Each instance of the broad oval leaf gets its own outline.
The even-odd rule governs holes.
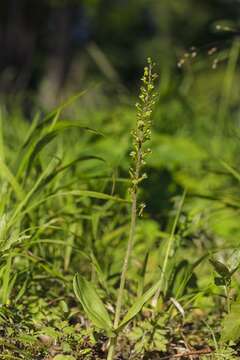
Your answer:
[[[149,301],[154,295],[157,291],[160,285],[162,280],[160,279],[159,281],[148,290],[139,298],[136,301],[128,311],[117,329],[117,331],[119,331],[130,321],[140,312],[145,303]]]
[[[214,268],[214,269],[217,273],[219,275],[224,278],[229,279],[231,278],[231,274],[229,270],[226,265],[219,261],[214,259],[209,259],[210,262]]]
[[[73,281],[73,288],[76,296],[80,302],[84,310],[88,317],[93,323],[96,326],[106,331],[109,336],[113,336],[113,327],[112,322],[108,313],[103,303],[92,284],[79,274],[76,274]]]

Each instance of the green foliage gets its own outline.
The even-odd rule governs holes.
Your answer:
[[[231,280],[231,273],[229,269],[228,269],[226,265],[219,261],[214,259],[209,259],[210,263],[213,265],[214,269],[217,273],[219,276],[220,277],[215,277],[215,284],[218,285],[224,285],[226,286],[230,284]]]
[[[230,312],[226,315],[225,316],[222,322],[222,327],[221,340],[222,342],[226,342],[230,341],[237,342],[240,338],[240,305],[239,301],[237,301],[233,303],[232,302]]]
[[[221,346],[213,355],[207,356],[203,356],[202,359],[205,360],[210,360],[208,359],[215,360],[237,360],[238,358],[237,353],[234,349],[229,346]]]
[[[133,327],[131,331],[128,336],[133,343],[134,347],[136,353],[144,354],[146,352],[152,352],[156,351],[161,352],[166,352],[168,343],[166,325],[163,317],[156,321],[139,321],[137,325]]]
[[[116,355],[126,359],[130,353],[136,358],[172,357],[177,353],[186,351],[186,347],[205,350],[211,344],[209,328],[204,325],[206,319],[215,335],[214,352],[205,358],[220,359],[238,359],[237,346],[239,339],[239,265],[240,261],[239,240],[239,129],[238,124],[239,100],[235,94],[239,93],[239,76],[232,64],[225,75],[224,65],[214,72],[188,69],[177,79],[163,67],[159,92],[160,101],[152,115],[146,100],[146,87],[141,94],[137,128],[134,134],[133,164],[129,165],[130,133],[135,115],[132,108],[134,101],[128,94],[120,98],[118,106],[107,101],[101,106],[94,102],[88,107],[79,94],[45,116],[37,115],[31,123],[27,122],[17,109],[1,110],[0,145],[0,351],[2,358],[43,359],[49,357],[60,359],[100,359],[106,357],[110,339],[118,340],[115,345]],[[137,191],[135,215],[143,217],[134,226],[134,244],[130,250],[130,259],[124,279],[118,325],[114,326],[115,307],[125,255],[130,220],[129,207]],[[149,152],[143,143],[149,136],[150,114],[153,118],[151,152],[145,168],[137,173],[134,164],[141,145],[145,155]],[[220,103],[224,113],[220,127],[217,118]],[[145,169],[149,176],[148,181],[143,182]],[[133,167],[130,180],[128,172],[129,167]],[[71,286],[74,278],[74,292]],[[74,104],[76,97],[80,103]],[[226,83],[221,80],[226,76]],[[66,107],[71,104],[71,111]]]
[[[137,315],[141,310],[145,303],[147,303],[153,296],[157,291],[158,290],[161,283],[161,280],[160,280],[155,284],[148,290],[139,298],[135,301],[122,320],[119,325],[119,329],[121,329],[123,327]]]

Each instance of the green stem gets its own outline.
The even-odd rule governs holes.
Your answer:
[[[224,285],[225,294],[227,302],[227,310],[228,314],[230,313],[231,309],[231,302],[229,294],[229,288],[227,284],[225,287]]]
[[[132,250],[135,235],[137,215],[137,185],[133,188],[132,195],[131,218],[129,236],[128,241],[127,248],[122,269],[120,283],[117,300],[115,315],[114,322],[114,329],[118,328],[120,318],[123,299],[127,271]],[[110,339],[110,343],[107,360],[111,360],[114,359],[115,348],[116,346],[117,337]],[[139,149],[135,173],[137,179],[138,179],[140,171],[142,151],[140,146]]]
[[[137,199],[136,192],[133,196],[133,199],[131,211],[131,222],[129,236],[128,242],[127,249],[123,265],[121,277],[120,284],[117,301],[115,317],[114,322],[114,328],[117,328],[119,323],[120,316],[122,304],[124,290],[126,278],[127,268],[128,270],[129,261],[132,249],[134,238],[136,225],[137,209]]]
[[[112,360],[114,357],[116,343],[116,339],[115,338],[111,338],[110,341],[110,343],[108,351],[107,360]]]

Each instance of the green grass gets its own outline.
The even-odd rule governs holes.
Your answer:
[[[197,354],[203,359],[236,359],[240,337],[239,304],[240,295],[238,266],[240,262],[239,238],[240,234],[239,217],[240,204],[239,183],[239,97],[239,75],[236,69],[237,49],[234,44],[228,67],[221,66],[215,71],[209,71],[206,64],[198,69],[186,70],[179,78],[172,76],[161,84],[161,69],[159,87],[156,91],[160,95],[152,116],[151,156],[147,159],[146,170],[149,178],[137,188],[137,204],[145,203],[146,207],[136,224],[121,289],[116,321],[113,327],[123,263],[126,251],[133,198],[128,193],[134,178],[129,179],[131,132],[135,125],[134,100],[127,95],[120,97],[118,106],[105,102],[105,106],[93,105],[89,108],[84,101],[85,96],[91,96],[91,90],[76,95],[45,116],[38,113],[31,122],[26,120],[18,108],[1,107],[0,140],[0,303],[0,359],[103,359],[107,357],[109,340],[114,341],[115,359],[169,359],[183,351],[186,356]],[[72,285],[75,276],[76,298]]]

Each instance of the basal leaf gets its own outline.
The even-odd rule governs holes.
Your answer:
[[[161,283],[161,280],[160,280],[148,290],[139,298],[136,301],[128,311],[127,313],[120,324],[117,330],[118,331],[120,330],[130,321],[140,312],[145,303],[149,301],[154,295],[158,289]]]
[[[113,336],[113,329],[112,322],[106,309],[103,303],[92,284],[79,274],[76,274],[73,281],[73,286],[75,294],[82,306],[89,319],[92,321],[95,326],[106,331],[108,335]]]

